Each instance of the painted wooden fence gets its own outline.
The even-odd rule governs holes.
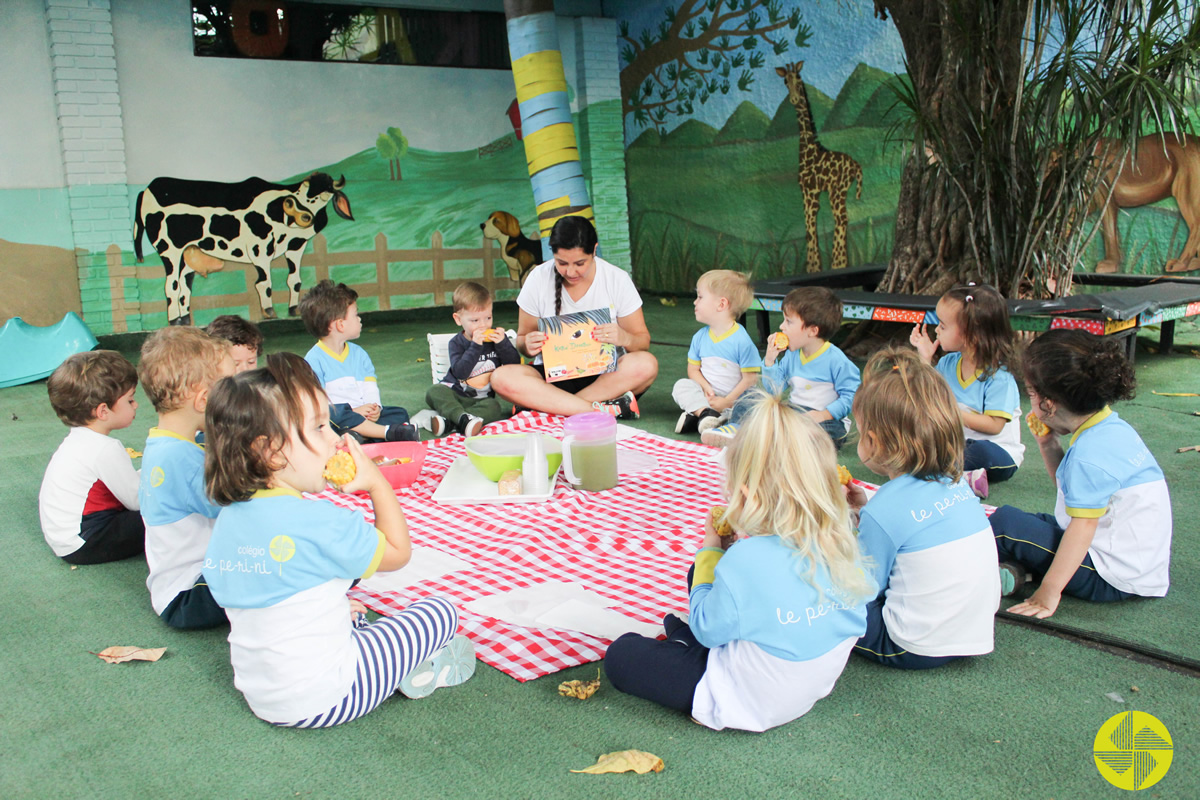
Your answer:
[[[512,280],[494,242],[482,237],[480,248],[444,248],[442,232],[434,231],[429,248],[394,250],[388,248],[385,233],[376,234],[374,250],[351,252],[328,252],[326,237],[316,234],[302,260],[301,267],[314,267],[318,281],[328,278],[331,266],[374,265],[375,281],[348,284],[362,297],[377,298],[379,310],[392,309],[392,296],[432,294],[434,306],[450,305],[453,291],[463,280],[477,280],[493,292],[520,288],[519,284]],[[161,294],[154,299],[126,299],[125,280],[130,279],[164,281],[162,263],[124,264],[122,248],[114,244],[107,248],[106,255],[112,300],[113,333],[127,332],[129,317],[166,312],[166,298]],[[254,284],[255,272],[251,265],[227,261],[225,271],[244,270],[246,291],[234,294],[192,295],[191,311],[247,307],[249,320],[257,322],[264,319]],[[429,279],[392,281],[389,277],[388,264],[405,262],[429,262],[432,266]],[[482,261],[482,271],[479,276],[447,279],[444,274],[446,261]],[[288,265],[282,256],[272,261],[271,272],[286,275]],[[286,287],[273,290],[273,301],[288,297]],[[284,281],[272,279],[273,287],[281,287]],[[205,278],[197,278],[197,287]]]

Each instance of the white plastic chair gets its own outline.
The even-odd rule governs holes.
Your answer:
[[[427,339],[429,346],[429,354],[432,382],[439,382],[448,372],[450,365],[448,346],[449,342],[458,332],[451,333],[427,333]],[[516,342],[516,331],[509,328],[506,332],[509,339],[515,346]]]

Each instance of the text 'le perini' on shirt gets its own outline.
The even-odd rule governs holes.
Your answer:
[[[149,573],[147,584],[155,612],[161,615],[180,592],[190,590],[200,577],[202,565],[215,520],[222,509],[206,496],[204,480],[204,450],[202,446],[177,434],[156,427],[150,429],[144,450],[139,495],[142,516],[145,524],[145,549]]]
[[[984,379],[980,370],[973,376],[963,376],[961,370],[962,352],[947,353],[938,361],[936,368],[948,383],[960,409],[1005,420],[1005,424],[999,433],[989,434],[964,426],[964,438],[982,441],[992,441],[1006,451],[1013,459],[1013,465],[1019,467],[1023,462],[1025,447],[1021,441],[1021,419],[1020,391],[1014,378],[1006,368],[1001,367]]]
[[[348,592],[353,580],[372,576],[384,555],[385,538],[358,511],[340,508],[326,501],[307,499],[292,490],[260,490],[249,500],[227,506],[218,518],[204,563],[204,575],[215,600],[226,610],[231,626],[229,640],[236,685],[257,717],[274,723],[291,723],[319,714],[345,698],[356,678],[359,650],[354,641]]]
[[[103,527],[115,513],[125,510],[138,510],[138,475],[124,446],[115,438],[81,426],[72,427],[53,455],[45,472],[39,493],[39,514],[44,538],[57,557],[64,557],[80,549],[91,532]]]
[[[964,480],[952,483],[947,479],[923,480],[904,474],[885,483],[860,511],[859,542],[864,554],[873,561],[876,579],[884,589],[883,621],[892,640],[914,654],[934,657],[979,655],[993,651],[994,615],[999,606],[1000,589],[996,543],[982,505]]]
[[[1098,574],[1109,584],[1125,592],[1148,597],[1165,596],[1169,587],[1169,568],[1173,522],[1169,492],[1162,470],[1135,430],[1107,406],[1092,416],[1072,436],[1056,472],[1057,489],[1056,522],[1065,529],[1073,518],[1097,518],[1099,523],[1088,551]]]
[[[348,404],[352,407],[359,407],[366,404],[381,404],[379,388],[373,363],[363,348],[349,341],[345,344],[341,353],[334,353],[319,341],[305,354],[305,359],[314,370],[327,395],[330,404]]]
[[[851,411],[853,398],[861,382],[860,370],[837,346],[827,342],[809,358],[800,350],[782,352],[773,365],[763,367],[763,383],[769,387],[790,386],[791,392],[789,399],[791,404],[817,410],[826,410],[837,420],[842,420],[848,431],[850,426],[849,415]]]
[[[744,538],[726,550],[704,548],[697,554],[689,601],[690,627],[699,642],[710,649],[705,672],[694,693],[692,715],[705,726],[718,730],[728,727],[751,731],[764,731],[802,716],[820,699],[829,694],[845,666],[853,646],[866,629],[865,598],[845,598],[835,591],[825,568],[815,570],[812,584],[803,576],[808,565],[776,535]]]
[[[708,325],[701,329],[693,336],[688,353],[688,363],[699,366],[702,376],[710,384],[717,395],[724,397],[732,391],[747,373],[762,373],[762,359],[756,346],[743,326],[735,322],[727,331],[716,335]]]

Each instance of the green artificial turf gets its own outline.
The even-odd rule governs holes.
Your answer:
[[[0,390],[0,535],[6,557],[0,589],[0,671],[6,688],[0,710],[0,798],[191,797],[236,798],[388,796],[442,798],[917,798],[1101,798],[1126,796],[1102,780],[1092,761],[1093,740],[1100,725],[1117,712],[1134,709],[1157,715],[1174,735],[1174,761],[1165,778],[1145,793],[1152,798],[1200,798],[1200,683],[1194,678],[1016,625],[997,624],[994,654],[925,673],[901,673],[853,658],[835,691],[800,720],[760,735],[708,731],[681,715],[604,688],[588,702],[559,697],[558,681],[596,677],[593,664],[522,684],[481,663],[473,681],[415,702],[397,696],[361,720],[324,732],[275,729],[252,716],[233,684],[224,631],[182,632],[166,628],[150,610],[144,561],[72,568],[51,555],[39,531],[36,496],[44,466],[65,432],[46,403],[44,382]],[[1194,630],[1200,603],[1195,582],[1195,453],[1175,455],[1176,446],[1200,443],[1200,419],[1186,416],[1200,401],[1152,396],[1148,391],[1191,391],[1200,366],[1185,349],[1172,357],[1139,354],[1140,397],[1118,408],[1143,434],[1171,481],[1176,517],[1172,592],[1166,599],[1098,606],[1066,601],[1052,620],[1195,656]],[[385,400],[416,409],[430,380],[425,331],[452,329],[428,318],[368,326],[361,341],[375,359]],[[660,382],[643,398],[641,428],[669,436],[678,413],[670,399],[670,382],[684,375],[685,347],[662,344],[654,347],[662,365]],[[630,748],[652,751],[667,763],[661,775],[571,775],[606,752]],[[1032,458],[1013,481],[996,487],[993,499],[1041,511],[1053,505],[1053,489]],[[650,299],[646,310],[655,341],[686,345],[694,329],[689,300],[669,309]],[[160,662],[106,665],[88,652],[119,644],[169,648]],[[154,415],[139,390],[139,418],[117,437],[139,450]],[[305,351],[311,343],[306,335],[267,327],[267,349]],[[869,478],[849,447],[841,458],[859,478]],[[497,324],[513,323],[511,307],[497,309]]]

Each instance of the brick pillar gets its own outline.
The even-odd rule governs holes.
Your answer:
[[[625,167],[624,135],[620,93],[617,20],[587,17],[575,19],[577,99],[581,108],[577,132],[581,162],[589,183],[589,193],[595,213],[602,256],[621,268],[632,269]]]
[[[124,135],[109,0],[44,0],[49,35],[55,98],[78,270],[83,317],[95,334],[115,332],[112,313],[114,300],[110,289],[105,249],[115,243],[128,254],[132,247],[132,223],[129,212]],[[134,331],[141,329],[137,306],[128,309]],[[136,279],[124,291],[136,303],[137,297]]]

